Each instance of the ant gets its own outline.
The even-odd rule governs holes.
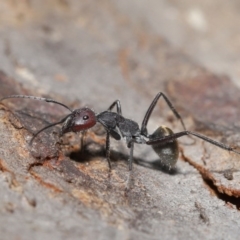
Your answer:
[[[119,100],[114,101],[107,110],[97,114],[91,109],[86,107],[74,110],[71,109],[62,103],[51,99],[32,96],[20,95],[12,95],[2,98],[0,101],[11,98],[26,98],[35,100],[39,100],[60,105],[64,107],[70,111],[70,114],[69,114],[59,121],[46,126],[34,134],[30,142],[30,146],[37,135],[49,128],[59,124],[63,124],[61,130],[60,135],[70,132],[80,132],[91,128],[98,122],[103,125],[106,131],[106,156],[110,171],[111,169],[110,154],[110,136],[116,140],[123,138],[126,140],[127,147],[130,148],[129,170],[132,170],[134,143],[151,145],[153,149],[159,156],[163,164],[167,166],[171,169],[177,162],[179,154],[179,150],[177,140],[179,138],[186,135],[194,136],[212,144],[220,148],[236,153],[240,155],[240,153],[233,148],[224,144],[211,139],[203,135],[187,130],[181,117],[165,94],[160,91],[155,97],[149,107],[145,115],[140,128],[138,124],[134,121],[126,118],[122,116],[121,104]],[[181,123],[184,130],[175,134],[171,129],[164,126],[159,126],[152,134],[148,134],[147,125],[150,117],[158,101],[161,97],[163,98],[175,116]],[[111,112],[115,106],[116,108],[116,112]]]

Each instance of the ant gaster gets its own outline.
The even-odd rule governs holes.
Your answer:
[[[0,101],[11,98],[27,98],[35,100],[39,100],[60,105],[68,109],[71,113],[58,122],[53,123],[41,129],[36,133],[34,135],[30,143],[31,144],[37,135],[48,128],[52,127],[59,124],[62,124],[61,135],[62,135],[68,132],[80,132],[91,128],[98,122],[103,125],[106,131],[106,156],[110,170],[111,169],[110,154],[110,136],[116,140],[120,140],[121,138],[125,138],[127,146],[130,150],[129,167],[130,171],[132,168],[134,143],[151,145],[154,150],[159,156],[162,163],[170,168],[174,166],[177,162],[179,153],[178,144],[176,139],[186,135],[194,136],[221,148],[239,154],[240,153],[231,147],[211,139],[203,135],[190,131],[186,130],[186,128],[181,117],[167,97],[160,91],[153,100],[148,109],[142,122],[141,127],[134,121],[126,118],[122,116],[121,104],[119,100],[117,100],[111,104],[107,111],[96,114],[94,111],[87,107],[79,109],[73,110],[61,103],[51,99],[21,95],[12,95],[2,98]],[[181,123],[184,130],[177,133],[173,133],[172,130],[164,126],[160,126],[151,134],[148,133],[147,126],[150,116],[160,97],[164,99],[175,116]],[[116,107],[117,112],[112,112],[113,107]]]

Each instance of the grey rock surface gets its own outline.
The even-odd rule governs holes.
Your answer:
[[[74,108],[87,105],[99,112],[105,110],[116,98],[121,100],[124,115],[140,123],[151,101],[159,91],[165,92],[181,114],[188,129],[194,130],[230,145],[239,148],[239,71],[239,3],[235,1],[197,1],[193,4],[189,1],[116,1],[104,0],[96,1],[56,0],[44,1],[30,0],[26,1],[1,1],[0,13],[0,68],[5,74],[1,73],[0,97],[12,94],[29,94],[54,98]],[[197,140],[193,143],[190,138],[180,139],[181,156],[174,171],[166,172],[159,166],[157,157],[149,146],[136,146],[134,154],[136,163],[132,172],[127,171],[128,150],[123,142],[111,141],[113,169],[110,174],[104,154],[104,134],[99,126],[89,131],[86,140],[86,154],[75,157],[74,153],[80,151],[78,136],[69,135],[59,139],[57,135],[59,128],[50,129],[41,136],[31,149],[28,144],[33,132],[66,114],[66,110],[47,103],[19,99],[4,102],[0,107],[0,213],[0,239],[238,239],[240,231],[239,157]],[[167,125],[175,131],[182,131],[181,126],[161,99],[149,123],[150,132],[160,125]],[[224,173],[229,170],[233,177],[232,181],[225,177]]]

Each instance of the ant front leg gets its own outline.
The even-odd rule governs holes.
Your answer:
[[[169,99],[168,99],[164,93],[160,92],[159,92],[154,99],[148,109],[143,120],[141,127],[141,134],[145,136],[146,137],[148,137],[147,125],[150,117],[157,103],[160,98],[160,97],[164,97],[163,98],[169,107],[170,108],[177,119],[180,120],[181,124],[182,125],[184,130],[186,131],[186,128],[181,116],[180,115],[173,106]]]
[[[82,154],[83,153],[85,152],[85,146],[84,142],[85,144],[85,139],[87,131],[82,131],[81,133],[80,131],[81,137],[80,136],[81,148],[80,150]]]
[[[117,111],[117,113],[120,115],[122,115],[121,104],[119,100],[117,100],[113,102],[108,109],[108,111],[111,111],[116,105]]]

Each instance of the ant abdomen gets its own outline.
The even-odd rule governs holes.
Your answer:
[[[173,167],[176,163],[178,159],[179,153],[178,143],[176,139],[173,140],[168,142],[161,143],[161,142],[152,145],[153,150],[157,153],[160,158],[161,163],[164,167],[165,166],[169,167],[169,169]],[[154,133],[149,136],[149,140],[151,141],[151,140],[160,138],[174,134],[172,133],[174,132],[170,129],[164,126],[161,126],[155,130]]]

